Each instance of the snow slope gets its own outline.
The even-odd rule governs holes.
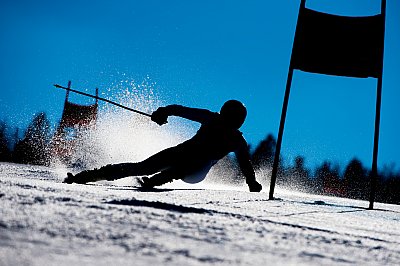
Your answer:
[[[141,192],[126,184],[133,181],[129,177],[123,181],[88,185],[66,184],[61,183],[65,169],[7,164],[0,164],[0,265],[215,265],[400,265],[400,206],[376,203],[376,210],[367,210],[368,202],[311,195],[279,190],[275,194],[280,199],[268,201],[268,189],[261,193],[248,193],[244,187],[226,187],[209,184],[191,185],[177,184],[152,192]]]

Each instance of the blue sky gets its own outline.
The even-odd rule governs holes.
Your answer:
[[[254,146],[269,133],[277,135],[288,68],[300,0],[287,0],[271,1],[201,0],[185,1],[181,0],[111,1],[21,1],[2,0],[0,4],[0,82],[2,89],[0,96],[0,119],[16,127],[25,128],[36,112],[43,111],[47,112],[54,125],[60,117],[65,94],[52,88],[53,83],[65,85],[69,79],[76,88],[100,88],[106,98],[117,100],[119,92],[109,90],[114,84],[129,79],[138,81],[149,80],[154,86],[156,94],[166,103],[174,103],[210,109],[217,111],[225,100],[232,98],[241,99],[249,109],[249,116],[242,129],[248,141]],[[376,90],[376,80],[326,76],[295,71],[282,148],[282,153],[288,160],[299,154],[304,155],[309,165],[319,164],[326,159],[343,165],[354,157],[360,158],[366,166],[370,167],[372,156]],[[381,129],[378,166],[395,163],[400,167],[400,126],[398,122],[400,91],[400,12],[400,1],[387,0],[387,11]],[[342,15],[372,15],[380,12],[380,0],[308,0],[307,7],[317,10]]]

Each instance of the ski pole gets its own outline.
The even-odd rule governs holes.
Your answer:
[[[111,101],[107,99],[103,98],[93,95],[87,93],[72,89],[68,87],[64,87],[60,85],[56,84],[54,84],[55,87],[74,92],[85,96],[103,101],[114,105],[127,110],[140,114],[146,116],[151,117],[151,115],[147,113],[137,110],[130,108],[115,102]]]

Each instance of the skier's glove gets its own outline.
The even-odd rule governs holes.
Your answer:
[[[153,112],[151,116],[151,120],[155,122],[160,126],[167,123],[167,119],[169,115],[168,116],[167,108],[165,107],[160,107],[155,111]]]
[[[262,189],[262,185],[256,181],[255,180],[253,181],[247,182],[249,189],[250,192],[260,192]]]

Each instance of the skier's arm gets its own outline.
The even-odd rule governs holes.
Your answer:
[[[216,114],[206,109],[191,108],[179,105],[169,105],[167,106],[158,108],[155,112],[152,113],[151,119],[160,125],[167,123],[167,118],[170,116],[177,116],[197,122],[204,123],[212,118]]]
[[[256,181],[255,174],[252,164],[251,164],[249,152],[248,150],[246,141],[243,138],[243,141],[240,145],[240,146],[235,152],[239,166],[242,172],[246,179],[246,182],[249,187],[250,192],[259,192],[262,190],[262,186]]]

